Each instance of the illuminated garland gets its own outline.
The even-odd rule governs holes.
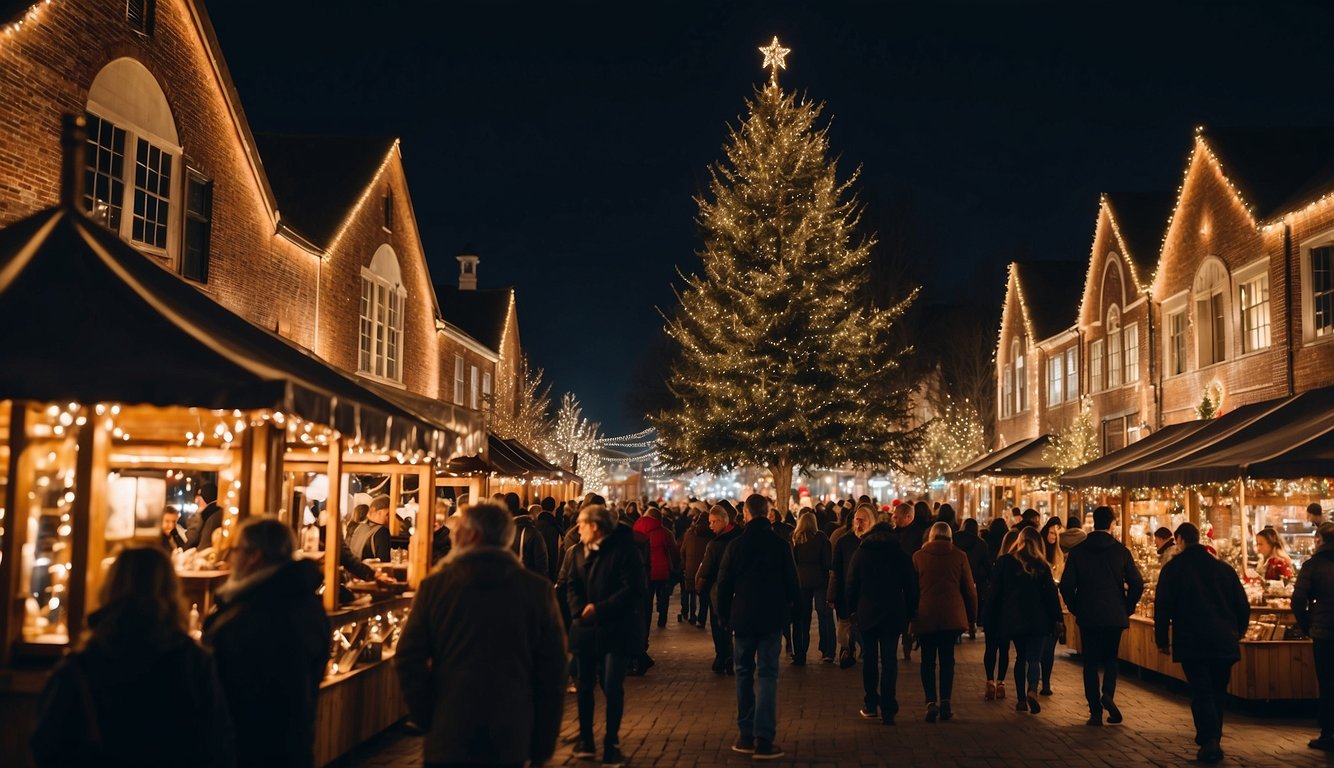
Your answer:
[[[11,36],[19,32],[25,24],[30,24],[35,23],[40,16],[43,9],[47,6],[51,4],[52,0],[42,0],[33,4],[24,12],[20,18],[14,21],[7,23],[3,26],[3,34],[7,37]]]

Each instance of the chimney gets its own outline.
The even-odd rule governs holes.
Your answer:
[[[83,205],[87,142],[87,122],[84,114],[62,114],[62,130],[61,134],[62,158],[60,200],[61,205],[70,209],[80,209]]]
[[[460,264],[459,285],[459,290],[464,291],[477,290],[477,269],[479,257],[471,252],[472,248],[465,248],[464,252],[456,257]]]

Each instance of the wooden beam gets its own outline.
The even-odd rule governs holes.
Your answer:
[[[83,426],[77,428],[78,452],[75,467],[75,495],[71,510],[71,568],[67,580],[65,600],[68,636],[72,641],[80,636],[85,626],[87,614],[96,608],[98,591],[102,580],[101,562],[105,554],[105,521],[107,507],[106,484],[109,469],[107,465],[109,438],[103,419],[89,418]]]
[[[26,424],[27,406],[26,401],[12,401],[9,405],[10,411],[8,441],[9,450],[5,496],[0,501],[7,512],[7,518],[4,522],[5,534],[0,540],[0,605],[5,606],[0,612],[0,666],[7,667],[11,665],[14,645],[20,638],[24,617],[24,601],[16,598],[18,586],[21,582],[19,554],[25,545],[31,511],[27,501],[33,479],[33,461],[27,446]]]
[[[416,590],[431,568],[432,540],[434,531],[435,475],[433,466],[429,463],[421,467],[418,474],[418,511],[413,534],[409,541],[408,581],[411,589]]]
[[[325,586],[324,597],[324,606],[327,611],[332,612],[338,609],[339,586],[341,586],[339,558],[342,542],[342,532],[340,508],[342,500],[341,485],[343,453],[342,449],[343,439],[341,436],[334,439],[334,450],[329,451],[327,464],[325,471],[328,478],[328,493],[326,508],[328,523],[325,534],[324,567]]]

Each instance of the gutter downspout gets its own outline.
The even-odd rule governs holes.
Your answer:
[[[1296,341],[1293,336],[1294,325],[1293,316],[1291,269],[1292,247],[1290,222],[1284,220],[1283,265],[1284,305],[1286,314],[1285,337],[1285,353],[1287,393],[1291,397],[1295,392],[1295,374],[1294,345]]]
[[[1155,343],[1155,308],[1151,290],[1145,292],[1148,308],[1147,314],[1149,365],[1149,378],[1152,388],[1153,429],[1156,433],[1161,428],[1162,423],[1161,408],[1161,385],[1159,368]]]

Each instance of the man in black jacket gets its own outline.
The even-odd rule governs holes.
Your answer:
[[[571,617],[570,644],[578,659],[578,698],[579,736],[573,753],[576,758],[591,758],[596,755],[593,734],[594,690],[600,678],[606,701],[606,725],[603,766],[618,766],[624,763],[619,747],[619,730],[624,707],[624,683],[629,659],[640,651],[639,611],[647,586],[644,567],[630,527],[619,523],[613,513],[603,505],[583,505],[578,514],[579,543],[570,549],[566,571],[566,597]]]
[[[837,638],[840,649],[839,654],[840,668],[850,668],[856,661],[857,632],[851,618],[854,607],[848,600],[846,585],[853,556],[860,543],[860,537],[868,532],[874,521],[874,508],[868,503],[859,506],[853,514],[851,530],[840,537],[832,548],[831,569],[827,600],[834,607],[837,615]]]
[[[228,552],[233,575],[216,594],[218,608],[205,621],[202,643],[212,650],[235,724],[238,764],[250,766],[310,766],[314,763],[313,744],[317,696],[328,658],[331,633],[330,624],[315,590],[321,579],[320,569],[311,560],[292,560],[296,540],[291,530],[276,518],[250,518],[235,532],[236,540]]]
[[[555,499],[549,496],[542,499],[541,504],[530,507],[529,514],[534,518],[534,526],[541,535],[546,549],[548,562],[548,577],[552,582],[556,582],[560,567],[560,562],[563,551],[560,546],[562,535],[554,515]]]
[[[1235,571],[1201,546],[1199,529],[1188,522],[1177,528],[1175,536],[1183,550],[1160,570],[1155,599],[1155,641],[1161,653],[1168,654],[1170,648],[1172,659],[1181,664],[1191,695],[1199,762],[1216,763],[1225,757],[1221,748],[1223,712],[1231,670],[1240,657],[1239,641],[1249,625],[1250,609],[1245,592]]]
[[[746,525],[741,535],[727,546],[719,571],[717,611],[728,617],[728,623],[734,634],[734,654],[738,707],[739,738],[733,746],[734,751],[751,754],[755,760],[775,759],[785,753],[775,744],[778,661],[783,628],[789,623],[799,592],[796,568],[791,546],[774,532],[768,518],[768,498],[753,493],[745,502]]]
[[[864,706],[860,711],[861,717],[874,718],[879,714],[886,725],[893,724],[898,708],[896,695],[898,638],[907,628],[909,622],[915,616],[919,595],[916,573],[911,561],[898,542],[888,513],[884,513],[876,524],[860,539],[860,545],[852,557],[847,586],[847,601],[850,606],[863,643]]]
[[[1319,737],[1307,743],[1311,748],[1334,752],[1334,523],[1323,523],[1317,531],[1319,545],[1314,555],[1304,563],[1299,573],[1292,597],[1292,607],[1296,620],[1305,634],[1312,638],[1316,673],[1319,691],[1318,721],[1321,731]]]
[[[217,504],[218,489],[215,483],[204,483],[198,487],[195,499],[197,510],[187,526],[184,548],[197,548],[202,549],[212,547],[212,535],[221,525],[223,519],[221,507]]]
[[[510,492],[503,496],[504,505],[513,516],[516,528],[516,535],[511,548],[520,559],[526,569],[544,576],[554,581],[549,569],[549,555],[545,541],[533,521],[521,506],[521,501],[516,493]]]
[[[710,616],[710,625],[715,654],[712,670],[718,674],[733,674],[733,664],[731,640],[727,624],[727,617],[717,610],[718,601],[717,588],[718,570],[727,547],[742,531],[733,521],[726,507],[718,504],[709,511],[709,526],[715,537],[707,545],[697,574],[687,574],[686,578],[694,578],[697,594],[708,595],[711,605],[715,607]]]
[[[1129,550],[1111,536],[1110,531],[1115,515],[1108,506],[1099,506],[1093,513],[1095,530],[1069,552],[1059,586],[1061,595],[1079,625],[1081,637],[1084,690],[1090,713],[1087,725],[1102,726],[1104,710],[1110,723],[1120,723],[1124,719],[1114,700],[1118,668],[1118,654],[1120,639],[1143,592],[1143,580]],[[1101,687],[1098,675],[1102,671]]]

